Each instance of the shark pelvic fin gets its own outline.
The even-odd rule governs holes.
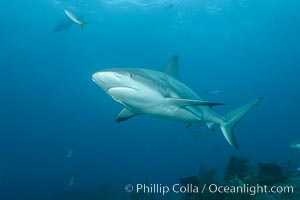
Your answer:
[[[218,103],[205,101],[197,100],[187,99],[171,98],[166,98],[166,101],[171,104],[174,104],[180,107],[189,106],[210,106],[225,105],[222,103]]]
[[[116,120],[117,122],[121,122],[129,119],[137,115],[139,113],[135,113],[131,111],[127,108],[124,108],[118,115]]]
[[[178,56],[176,55],[174,55],[170,60],[164,71],[167,74],[177,79],[179,79],[178,72]]]
[[[208,123],[210,122],[206,123],[207,127],[212,131],[215,132],[214,125],[213,123]]]

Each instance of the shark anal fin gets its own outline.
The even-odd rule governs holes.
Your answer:
[[[166,99],[170,104],[174,104],[180,107],[189,106],[210,106],[225,105],[222,103],[211,102],[198,100],[187,99],[171,98],[166,98]]]
[[[184,123],[184,127],[187,128],[191,127],[193,124],[191,123]]]
[[[135,113],[126,108],[124,108],[118,115],[116,119],[117,122],[121,122],[129,119],[137,115],[139,113]]]
[[[185,128],[188,128],[192,126],[193,124],[194,123],[187,122],[185,123],[184,124]]]
[[[167,66],[164,71],[167,74],[177,79],[179,78],[178,73],[178,56],[176,55],[174,55],[170,60]]]

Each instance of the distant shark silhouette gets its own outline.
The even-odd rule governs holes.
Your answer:
[[[233,129],[238,122],[254,107],[260,103],[262,99],[256,99],[247,104],[232,111],[223,116],[218,115],[212,110],[211,106],[224,105],[221,103],[202,101],[198,95],[178,79],[178,57],[174,55],[171,59],[164,72],[161,72],[148,69],[136,68],[120,68],[105,70],[92,74],[92,80],[116,101],[126,106],[119,114],[116,120],[118,122],[124,121],[139,114],[146,114],[171,120],[183,122],[187,126],[200,122],[205,123],[212,131],[214,123],[219,125],[224,136],[232,147],[239,148],[234,136]]]
[[[56,32],[66,31],[69,30],[70,27],[74,24],[71,20],[67,19],[63,19],[65,20],[59,22],[54,28],[53,31]]]

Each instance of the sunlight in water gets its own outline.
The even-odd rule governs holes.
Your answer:
[[[178,3],[180,0],[147,0],[104,0],[104,3],[110,6],[121,5],[132,5],[145,7],[155,5],[166,5],[176,3]]]

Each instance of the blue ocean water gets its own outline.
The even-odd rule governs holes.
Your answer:
[[[230,155],[244,155],[254,163],[258,161],[273,161],[283,165],[289,158],[300,165],[299,152],[289,148],[289,143],[299,139],[300,65],[300,3],[295,0],[251,0],[191,1],[108,0],[68,1],[58,0],[40,1],[25,0],[21,1],[1,1],[1,9],[0,84],[1,89],[0,108],[0,199],[45,199],[84,199],[90,196],[99,199],[122,199],[125,195],[124,186],[129,183],[158,183],[171,184],[179,182],[180,178],[198,174],[199,166],[218,167],[220,178]],[[251,111],[235,128],[235,133],[240,149],[236,151],[226,142],[219,129],[212,133],[197,126],[185,128],[183,124],[142,115],[121,123],[114,122],[122,106],[114,101],[92,82],[91,75],[97,71],[114,67],[142,67],[161,71],[175,54],[179,56],[179,78],[205,100],[224,102],[225,106],[215,108],[217,113],[223,114],[258,97],[264,97],[262,104]],[[84,28],[74,23],[66,30],[55,31],[55,27],[68,19],[63,10],[70,9],[88,23]],[[218,89],[220,93],[204,96],[203,92],[208,89]],[[196,135],[203,132],[207,133],[203,138],[197,139]],[[72,176],[75,184],[68,185]],[[71,149],[72,155],[66,156]]]

